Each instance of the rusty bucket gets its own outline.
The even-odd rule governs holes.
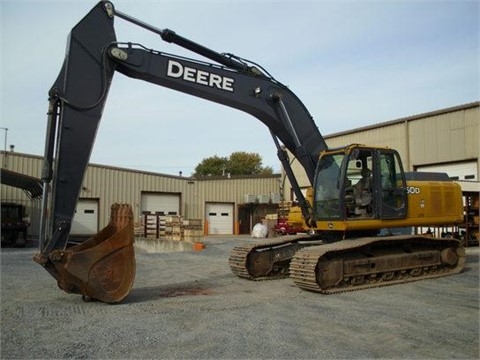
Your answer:
[[[108,303],[116,303],[122,301],[129,294],[134,282],[136,267],[134,248],[133,212],[131,206],[127,204],[112,204],[109,224],[97,234],[82,243],[63,250],[53,250],[45,260],[33,259],[37,262],[41,262],[56,279],[59,287],[69,293],[81,294],[86,301],[97,300]]]

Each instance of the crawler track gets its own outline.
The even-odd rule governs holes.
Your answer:
[[[294,254],[302,248],[319,244],[320,242],[311,236],[303,235],[281,237],[275,240],[244,245],[235,247],[231,252],[229,258],[229,264],[233,273],[239,277],[251,280],[268,280],[288,277],[289,273],[289,264]]]
[[[465,251],[460,242],[454,239],[439,239],[421,236],[392,236],[381,238],[375,237],[341,241],[336,243],[305,248],[296,252],[290,264],[290,276],[300,288],[325,294],[329,294],[402,283],[418,280],[438,277],[458,273],[465,267]]]

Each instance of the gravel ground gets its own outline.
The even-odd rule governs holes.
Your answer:
[[[240,279],[231,274],[228,265],[228,252],[241,241],[252,240],[247,237],[210,237],[205,239],[206,249],[201,252],[188,251],[167,253],[147,252],[143,247],[137,251],[137,273],[134,287],[128,298],[121,304],[111,305],[95,302],[84,303],[79,295],[66,294],[58,289],[53,278],[31,259],[36,249],[1,249],[1,359],[71,358],[88,359],[122,358],[201,359],[348,359],[369,358],[424,359],[479,359],[479,247],[467,248],[467,270],[457,275],[400,285],[327,296],[301,290],[289,279],[255,282]]]

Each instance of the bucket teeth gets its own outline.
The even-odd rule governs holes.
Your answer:
[[[110,221],[110,225],[114,226],[118,230],[128,226],[129,222],[133,221],[133,212],[131,206],[127,204],[114,204],[111,206]]]

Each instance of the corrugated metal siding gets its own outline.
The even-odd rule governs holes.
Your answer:
[[[110,203],[119,202],[132,203],[136,219],[140,218],[141,192],[169,192],[181,194],[181,212],[184,217],[205,219],[205,202],[232,202],[236,204],[243,203],[245,194],[264,195],[279,191],[283,178],[279,176],[266,177],[199,180],[159,174],[155,174],[105,166],[90,165],[87,170],[80,195],[83,199],[99,199],[99,223],[100,229],[108,223]],[[399,151],[406,170],[413,170],[413,166],[477,159],[480,168],[479,142],[480,134],[479,124],[480,114],[478,103],[476,106],[457,107],[446,112],[439,111],[428,114],[424,117],[406,118],[402,121],[395,121],[354,131],[326,137],[327,144],[331,147],[343,146],[352,143],[360,143],[378,146],[388,146]],[[7,153],[6,164],[8,169],[36,177],[41,176],[42,157],[17,153]],[[31,203],[27,197],[21,190],[1,185],[1,195],[3,200]],[[303,170],[296,160],[292,165],[301,186],[309,186],[308,182]],[[291,186],[286,179],[284,195],[289,199]],[[38,205],[32,204],[31,213],[38,211]],[[1,151],[2,165],[4,155]]]
[[[407,134],[408,134],[408,123],[401,123],[399,124],[394,124],[388,127],[375,128],[345,135],[343,136],[330,138],[326,140],[328,146],[332,148],[345,146],[346,145],[356,143],[382,147],[389,147],[398,151],[403,160],[407,158],[408,150]]]
[[[415,166],[456,162],[470,160],[477,161],[480,170],[480,150],[479,146],[480,130],[480,109],[478,103],[474,103],[429,113],[419,116],[401,119],[346,132],[326,136],[327,145],[332,148],[343,146],[353,143],[365,144],[375,146],[386,146],[395,149],[399,152],[406,171],[413,171]],[[308,180],[298,162],[294,161],[292,166],[296,174],[301,174],[298,178],[300,186],[308,186]],[[289,190],[291,186],[287,180],[285,195],[288,199]]]
[[[99,206],[99,227],[103,228],[109,221],[110,205],[115,202],[128,203],[132,204],[135,220],[139,221],[141,215],[140,211],[141,197],[142,192],[177,193],[181,198],[181,214],[186,218],[205,219],[205,202],[225,202],[239,204],[243,203],[245,194],[268,195],[273,192],[279,192],[279,175],[263,177],[199,180],[183,177],[140,172],[133,170],[91,164],[87,169],[79,196],[83,199],[97,199]],[[16,153],[9,153],[7,157],[9,170],[40,178],[43,159],[38,156]],[[18,189],[2,185],[1,190],[2,200],[31,203],[24,193]],[[39,220],[31,227],[38,228]]]
[[[40,200],[32,201],[28,197],[22,190],[11,186],[1,185],[1,200],[7,202],[12,202],[24,205],[26,214],[30,217],[30,222],[31,224],[27,232],[28,236],[33,238],[38,237],[38,230],[40,222],[40,215],[41,207]],[[6,158],[4,158],[5,154],[3,151],[1,154],[1,164],[6,166],[7,169],[35,177],[40,178],[41,174],[42,161],[40,157],[30,156],[25,156],[16,153],[8,152]]]
[[[351,143],[362,143],[370,145],[388,146],[397,150],[401,156],[406,170],[413,170],[414,166],[447,162],[462,161],[468,159],[479,159],[479,140],[480,135],[479,127],[480,112],[478,102],[476,105],[468,104],[464,107],[455,107],[426,114],[422,117],[406,118],[402,121],[396,121],[380,124],[356,131],[327,136],[326,142],[331,147],[342,146]]]
[[[362,144],[394,148],[400,152],[406,152],[406,123],[399,123],[386,128],[377,128],[358,132],[358,133],[347,134],[343,136],[330,138],[326,140],[328,146],[332,148],[339,147],[354,143],[358,143]]]
[[[411,154],[411,164],[414,165],[445,162],[458,161],[467,159],[467,153],[466,140],[468,128],[465,125],[465,111],[457,111],[457,112],[438,115],[419,121],[412,122],[409,127]]]
[[[272,177],[246,178],[238,179],[229,179],[201,180],[194,186],[198,186],[198,201],[201,205],[207,202],[222,202],[226,203],[231,202],[238,204],[244,203],[244,194],[263,195],[269,195],[273,192],[279,192],[280,176],[274,176]],[[202,205],[201,212],[197,218],[205,218],[204,206]]]
[[[466,157],[472,159],[477,158],[479,162],[478,168],[480,169],[480,146],[479,142],[480,136],[480,107],[465,110],[465,137]]]
[[[367,130],[363,130],[356,133],[347,133],[337,137],[329,137],[326,141],[329,148],[343,147],[344,146],[355,143],[369,145],[373,146],[388,147],[395,149],[399,152],[403,160],[408,158],[408,144],[406,140],[407,128],[407,123],[401,123],[399,124],[394,124],[390,127],[375,128],[371,128]],[[293,161],[292,166],[301,187],[309,186],[308,179],[302,167],[298,161]],[[287,187],[290,188],[291,186],[287,179]],[[288,197],[287,191],[284,196]],[[294,158],[291,154],[289,158]]]
[[[41,177],[42,160],[41,157],[26,157],[21,155],[17,153],[7,152],[6,163],[6,167],[7,169],[27,174],[28,175],[39,178]]]
[[[84,190],[80,194],[80,198],[98,198],[100,207],[99,211],[101,215],[100,222],[101,227],[108,223],[110,205],[115,202],[132,204],[135,220],[140,219],[141,213],[140,205],[142,192],[159,192],[184,193],[186,190],[186,179],[164,176],[133,171],[125,169],[112,168],[93,165],[88,167],[83,184]]]

